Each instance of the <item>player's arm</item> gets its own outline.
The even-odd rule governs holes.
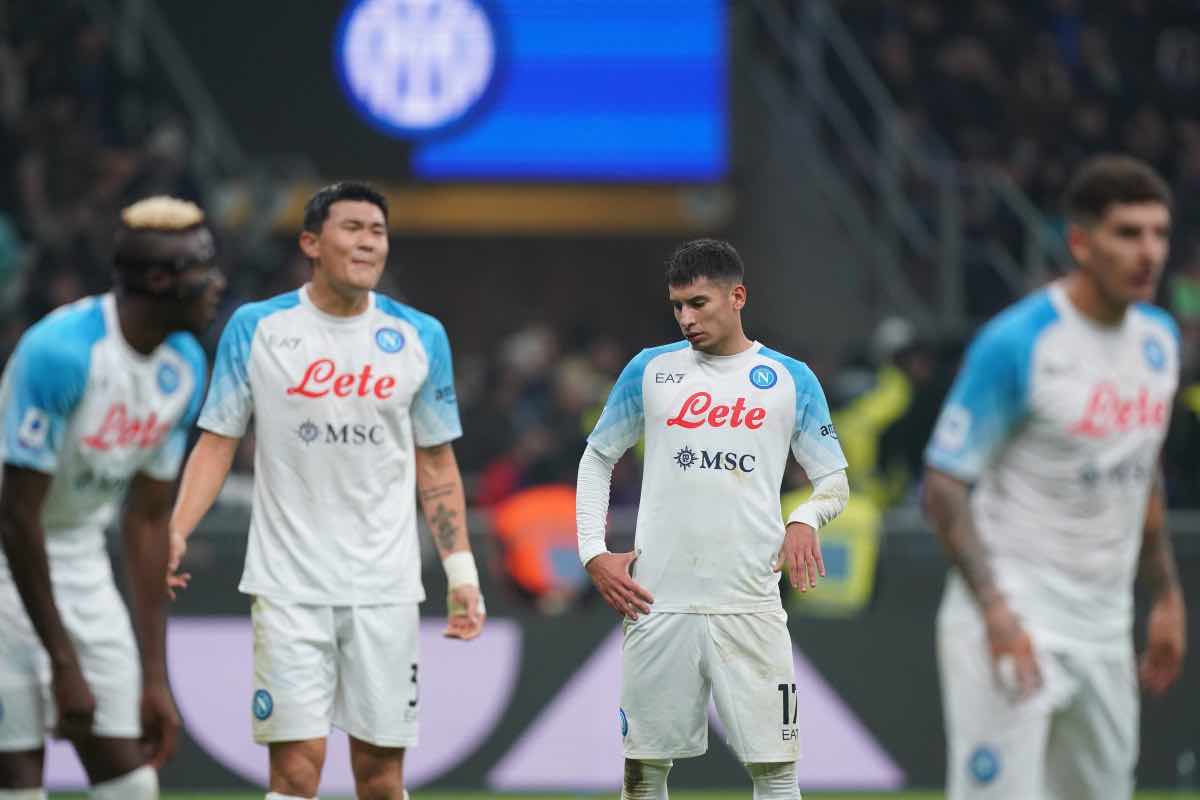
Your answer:
[[[1154,694],[1164,693],[1179,676],[1186,649],[1186,606],[1168,529],[1163,479],[1160,472],[1156,477],[1151,489],[1144,528],[1138,575],[1152,598],[1147,627],[1147,644],[1139,668],[1142,685]]]
[[[803,592],[815,587],[818,575],[824,578],[825,572],[818,531],[841,513],[849,502],[849,486],[846,474],[847,462],[838,439],[824,391],[815,375],[806,365],[790,359],[783,362],[795,381],[797,400],[791,442],[792,455],[810,478],[813,487],[809,499],[793,510],[786,521],[784,541],[772,567],[778,572],[786,568],[791,586]]]
[[[1041,677],[1031,640],[997,582],[989,554],[975,522],[970,503],[971,487],[1028,414],[1028,392],[1031,340],[1026,331],[1011,318],[1002,317],[986,325],[969,348],[964,363],[947,398],[925,454],[926,468],[921,488],[922,507],[951,562],[956,567],[978,605],[985,622],[992,659],[1003,687],[1024,698],[1041,686]]]
[[[173,600],[177,589],[186,588],[191,575],[177,572],[186,552],[188,539],[215,502],[230,470],[240,439],[203,430],[186,463],[178,496],[169,520],[169,548],[166,568],[168,591]]]
[[[244,435],[254,411],[254,395],[250,380],[250,362],[257,321],[252,305],[244,305],[234,312],[220,337],[207,396],[199,413],[200,436],[188,458],[169,525],[170,539],[167,573],[168,592],[173,600],[176,590],[186,588],[191,575],[177,572],[187,549],[187,541],[216,500],[232,465],[240,440]],[[185,440],[194,416],[191,407],[176,434]],[[198,376],[203,375],[204,365],[203,356],[199,354],[193,365]],[[204,380],[198,377],[193,403],[198,406]],[[171,475],[179,468],[176,459]]]
[[[75,649],[67,633],[54,600],[44,533],[39,517],[53,476],[40,471],[5,463],[0,494],[0,538],[13,580],[31,621],[50,659],[55,697],[59,712],[58,733],[66,738],[77,739],[90,735],[95,709],[95,701],[83,676]]]
[[[581,560],[598,590],[610,606],[621,615],[636,620],[639,613],[649,614],[653,599],[651,593],[632,578],[631,569],[637,556],[637,552],[609,553],[605,541],[606,523],[610,500],[611,478],[616,462],[589,443],[581,459],[577,478],[576,513],[578,544]]]
[[[581,458],[577,482],[576,503],[577,531],[580,558],[593,582],[605,600],[619,614],[635,620],[639,612],[649,613],[653,598],[650,592],[632,578],[632,568],[638,552],[611,553],[606,549],[605,534],[610,497],[611,477],[616,463],[627,450],[635,445],[644,432],[645,424],[643,385],[646,368],[655,351],[644,349],[625,366],[612,389]]]
[[[841,469],[812,481],[812,492],[808,500],[798,506],[789,516],[786,523],[784,542],[773,569],[778,572],[786,568],[792,587],[803,592],[816,586],[817,576],[824,577],[826,573],[818,533],[819,529],[833,520],[844,510],[849,500],[849,485],[845,470]]]
[[[168,556],[168,523],[171,513],[174,484],[139,473],[132,479],[125,505],[121,525],[126,567],[131,593],[132,619],[141,655],[143,687],[141,710],[143,737],[150,749],[149,763],[156,768],[161,767],[175,750],[179,719],[168,685],[165,651],[166,625],[166,596],[162,582]]]
[[[416,483],[421,506],[446,572],[449,591],[447,637],[467,640],[475,638],[481,632],[485,617],[485,610],[479,588],[477,567],[471,550],[467,528],[465,495],[460,471],[452,445],[448,442],[430,447],[417,447],[415,451]]]
[[[964,481],[929,466],[924,475],[921,499],[924,511],[947,555],[967,584],[983,615],[993,658],[1000,669],[1007,670],[1000,662],[1012,661],[1016,692],[1026,697],[1041,685],[1041,676],[1033,650],[1032,641],[997,584],[987,550],[976,528],[970,506],[970,487]],[[1003,674],[1000,679],[1008,681],[1010,676]]]
[[[987,550],[976,528],[970,506],[970,487],[964,481],[932,467],[928,467],[923,480],[921,500],[924,511],[947,555],[967,584],[983,615],[992,657],[998,671],[998,679],[1022,697],[1028,696],[1040,686],[1042,679],[1030,636],[1023,628],[996,582]],[[1009,675],[1010,664],[1013,674]]]
[[[970,487],[964,482],[950,475],[933,468],[928,468],[923,481],[921,498],[923,509],[947,555],[963,577],[981,609],[985,612],[997,604],[1006,605],[1005,599],[997,586],[986,548],[976,529],[970,507]]]
[[[0,500],[0,537],[14,582],[30,619],[51,662],[53,692],[58,711],[57,733],[74,740],[90,735],[96,705],[55,602],[41,517],[72,415],[84,393],[89,367],[81,349],[51,326],[37,326],[23,337],[10,361],[6,378],[11,388],[0,421],[0,435],[4,443],[5,459]]]

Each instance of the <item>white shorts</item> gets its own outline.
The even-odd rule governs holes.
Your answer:
[[[92,733],[105,738],[140,738],[141,667],[139,653],[126,607],[109,574],[105,581],[88,591],[55,586],[55,603],[79,660],[86,681],[97,703]],[[13,583],[6,572],[0,578],[0,751],[10,752],[40,749],[58,719],[51,689],[49,661]]]
[[[1139,700],[1133,647],[1118,653],[1055,646],[1032,634],[1044,686],[1028,700],[1015,702],[997,684],[981,617],[943,613],[938,618],[938,652],[947,741],[947,797],[951,800],[982,800],[995,798],[1127,800],[1132,797],[1138,748]]]
[[[708,709],[710,693],[726,730],[732,751],[745,763],[794,762],[799,756],[795,680],[791,638],[786,625],[786,612],[777,611],[743,614],[652,613],[624,623],[622,657],[621,724],[625,757],[637,759],[671,759],[698,756],[707,751]]]
[[[254,739],[260,743],[325,738],[332,724],[357,739],[382,747],[411,747],[417,743],[419,702],[418,665],[419,617],[416,603],[363,606],[323,606],[288,603],[257,596],[252,605],[255,677],[251,708]]]

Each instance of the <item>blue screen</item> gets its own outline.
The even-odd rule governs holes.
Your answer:
[[[412,170],[416,177],[431,180],[521,180],[639,182],[703,182],[721,180],[727,171],[725,10],[722,0],[451,0],[460,34],[422,33],[436,45],[442,77],[427,68],[418,75],[406,61],[387,76],[371,102],[355,96],[343,64],[356,57],[371,81],[380,74],[364,53],[380,44],[375,30],[355,36],[359,50],[346,57],[348,20],[358,7],[375,6],[374,29],[388,22],[409,0],[357,0],[348,7],[339,26],[337,62],[343,87],[359,114],[383,134],[413,139]],[[399,124],[387,110],[404,102],[403,97],[389,105],[377,99],[380,91],[395,99],[397,84],[407,88],[420,80],[458,100],[447,103],[444,121],[420,107],[415,113],[426,125]],[[469,85],[448,89],[460,74]],[[410,27],[404,37],[397,41],[413,41]]]

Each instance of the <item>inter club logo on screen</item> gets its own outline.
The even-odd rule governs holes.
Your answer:
[[[482,101],[495,76],[497,60],[496,26],[482,0],[352,0],[340,18],[334,43],[335,66],[341,85],[354,108],[373,126],[394,136],[415,137],[442,129],[463,119]]]

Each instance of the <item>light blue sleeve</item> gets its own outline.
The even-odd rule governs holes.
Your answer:
[[[644,413],[643,380],[646,368],[651,359],[660,352],[659,348],[643,350],[628,363],[619,376],[611,391],[595,427],[588,438],[588,444],[610,459],[617,460],[640,439],[644,431]]]
[[[249,304],[241,307],[232,315],[221,335],[214,363],[212,380],[198,422],[199,427],[220,435],[236,438],[243,436],[254,409],[253,396],[249,378],[249,366],[253,340],[258,323],[262,316],[255,307],[260,304]]]
[[[190,431],[198,416],[203,399],[207,372],[206,358],[201,346],[191,334],[177,333],[168,338],[167,344],[181,356],[192,376],[192,389],[187,408],[170,432],[151,461],[146,464],[142,471],[152,478],[165,481],[172,481],[177,477],[183,460]]]
[[[56,311],[32,327],[24,334],[11,358],[4,377],[4,391],[2,447],[5,462],[47,473],[55,473],[71,416],[81,401],[87,385],[92,347],[105,333],[103,311],[98,301],[92,301]]]
[[[1001,315],[984,327],[970,345],[959,373],[946,399],[925,454],[926,465],[968,482],[974,482],[1027,415],[1033,349],[1040,332],[1056,315],[1047,298],[1035,296]]]
[[[795,401],[796,409],[790,447],[795,459],[804,469],[809,479],[814,480],[847,468],[847,463],[839,442],[825,394],[816,376],[807,365],[800,361],[767,348],[762,348],[761,354],[776,361],[788,371],[794,381],[796,396]]]
[[[453,363],[449,340],[443,325],[432,316],[421,315],[413,320],[428,358],[428,373],[412,402],[411,413],[415,445],[422,447],[432,447],[452,441],[462,436],[462,429],[455,391]]]
[[[82,399],[87,382],[90,348],[78,348],[76,343],[56,336],[52,329],[44,328],[28,332],[12,356],[6,378],[8,393],[3,416],[4,462],[52,474],[58,468],[58,457],[71,416]]]

